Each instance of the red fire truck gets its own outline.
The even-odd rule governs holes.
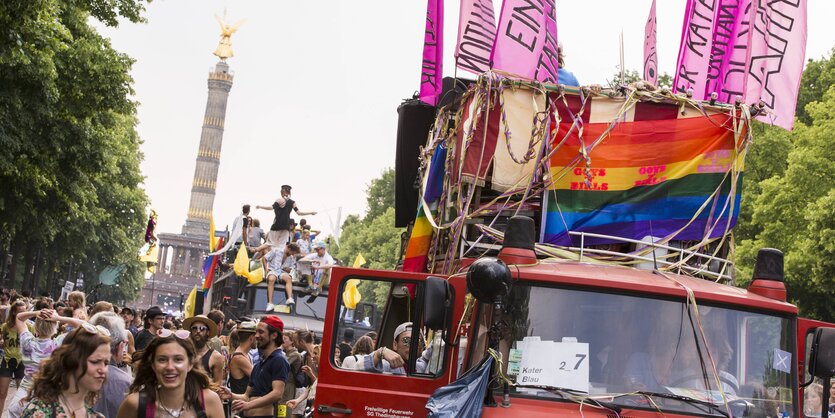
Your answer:
[[[426,417],[426,402],[435,390],[450,383],[487,356],[491,336],[502,358],[501,371],[513,385],[493,385],[487,389],[497,405],[483,407],[484,417],[499,416],[727,416],[750,417],[803,416],[803,397],[798,385],[810,379],[806,360],[812,351],[832,369],[834,325],[797,317],[797,308],[786,302],[786,291],[782,279],[782,256],[777,250],[763,250],[751,285],[744,289],[678,274],[577,262],[537,262],[532,244],[517,243],[503,246],[496,259],[483,259],[445,277],[405,272],[338,268],[334,270],[331,289],[343,289],[348,280],[355,279],[389,289],[377,346],[392,348],[395,328],[407,321],[423,325],[411,328],[410,341],[425,341],[432,349],[431,356],[422,355],[423,347],[411,344],[406,367],[401,374],[338,368],[332,354],[341,337],[337,313],[344,309],[342,298],[329,297],[315,403],[315,416]],[[467,298],[469,269],[471,290],[478,298]],[[419,359],[429,364],[425,369],[417,368]]]
[[[423,191],[406,258],[415,253],[412,242],[431,243],[428,273],[335,268],[331,276],[314,409],[315,417],[426,417],[431,394],[490,364],[490,383],[449,407],[453,409],[475,398],[482,416],[566,416],[647,417],[652,416],[819,417],[827,402],[805,400],[810,381],[823,379],[826,396],[835,367],[835,325],[801,318],[796,307],[787,301],[782,254],[773,248],[761,250],[748,288],[733,287],[732,267],[718,256],[729,253],[727,236],[734,220],[745,147],[750,141],[744,107],[701,103],[663,91],[626,90],[624,95],[596,96],[558,86],[529,86],[487,75],[459,99],[440,109],[423,152],[436,158],[424,161]],[[377,311],[375,348],[373,352],[335,354],[343,336],[354,286]],[[624,206],[600,206],[608,221],[596,230],[584,229],[593,213],[571,227],[572,214],[558,206],[568,199],[583,199],[586,206],[601,202],[598,196],[628,196],[631,203],[650,195],[660,189],[664,198],[687,195],[687,199],[655,200],[665,207],[633,205],[628,213],[614,213]],[[683,219],[665,239],[653,239],[667,215],[681,208],[698,210],[691,220]],[[438,149],[446,148],[442,193],[429,197]],[[629,230],[647,218],[647,238],[606,235],[607,229]],[[542,247],[541,238],[564,226],[563,246]],[[639,157],[650,162],[658,153],[661,163],[632,164],[634,147],[655,147]],[[669,154],[669,146],[679,139],[687,150]],[[709,189],[693,189],[714,180]],[[546,201],[557,194],[562,202]],[[695,246],[676,240],[695,240]]]

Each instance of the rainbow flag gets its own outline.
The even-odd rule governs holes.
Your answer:
[[[410,272],[427,272],[428,255],[432,237],[433,229],[425,212],[422,205],[419,204],[418,211],[415,221],[407,246],[403,266],[403,271]]]
[[[592,100],[582,111],[575,97],[558,107],[561,119],[555,142],[561,141],[568,134],[567,139],[549,160],[553,183],[546,194],[547,209],[544,215],[543,242],[560,245],[579,245],[579,237],[569,237],[568,231],[590,232],[640,240],[646,236],[663,237],[679,240],[700,240],[705,237],[719,237],[735,225],[740,201],[743,164],[743,155],[737,151],[731,114],[708,111],[706,115],[693,109],[680,109],[676,105],[641,102],[624,114],[611,132],[593,147],[591,146],[618,116],[620,102],[602,98]],[[573,114],[583,119],[583,143],[575,131],[569,135]],[[609,241],[586,237],[584,244],[601,244]],[[582,154],[583,147],[587,147],[588,167]]]

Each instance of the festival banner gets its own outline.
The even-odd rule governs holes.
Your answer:
[[[420,90],[419,97],[421,101],[430,105],[435,106],[437,103],[443,88],[442,84],[443,38],[443,10],[444,4],[443,0],[427,0],[427,9],[422,63],[421,72]]]
[[[403,271],[408,272],[423,272],[427,271],[428,256],[433,232],[433,229],[428,217],[432,215],[424,212],[423,205],[418,204],[418,212],[407,245],[403,265]]]
[[[505,0],[502,6],[497,34],[491,55],[492,68],[524,78],[554,84],[558,84],[558,54],[557,31],[554,0]]]
[[[648,18],[645,27],[644,55],[643,74],[643,79],[657,86],[658,81],[656,39],[657,39],[656,6],[656,1],[653,0],[651,6]]]
[[[693,97],[700,99],[704,97],[707,83],[708,66],[711,53],[715,12],[718,1],[688,0],[686,7],[679,51],[673,85],[674,90],[679,93],[684,93],[691,89],[693,90]]]
[[[807,0],[776,2],[754,1],[753,20],[751,35],[748,77],[746,86],[745,103],[751,104],[762,103],[767,113],[757,116],[758,120],[792,130],[796,105],[804,63],[807,32]]]
[[[478,74],[485,72],[490,69],[490,55],[495,41],[496,31],[496,26],[492,0],[461,0],[460,7],[458,34],[458,39],[455,54],[457,68],[473,73]]]
[[[747,77],[747,66],[750,56],[750,50],[749,46],[752,32],[750,26],[752,20],[753,0],[719,0],[714,22],[712,45],[707,76],[707,84],[704,96],[698,98],[710,101],[712,92],[717,94],[717,101],[725,103],[735,103],[736,99],[744,97]]]
[[[606,103],[607,99],[595,99],[584,113],[583,143],[575,131],[569,135],[570,119],[562,118],[556,138],[560,140],[568,135],[565,143],[557,149],[549,161],[553,183],[548,191],[543,242],[560,245],[578,245],[579,238],[569,236],[568,231],[597,233],[639,240],[649,235],[680,240],[696,240],[723,235],[735,225],[741,195],[742,157],[736,151],[731,115],[715,112],[706,117],[697,111],[681,113],[674,104],[637,103],[632,112],[621,116],[621,120],[603,141],[587,151],[591,162],[588,168],[580,156],[582,146],[588,146],[610,126],[609,122],[619,115],[615,107],[597,106]],[[585,237],[585,244],[600,244],[608,241]],[[558,104],[561,116],[568,113],[563,104]]]

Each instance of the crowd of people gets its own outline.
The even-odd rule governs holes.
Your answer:
[[[87,306],[84,293],[74,290],[65,300],[55,301],[44,295],[38,297],[10,290],[0,292],[0,343],[2,347],[0,370],[0,407],[10,418],[93,417],[123,418],[144,417],[197,418],[301,416],[314,396],[319,367],[320,338],[308,330],[285,330],[283,320],[277,315],[265,315],[256,322],[245,316],[236,321],[226,321],[224,314],[218,310],[180,320],[153,306],[143,312],[102,301]]]
[[[234,239],[226,249],[227,254],[232,255],[236,253],[235,249],[244,245],[252,258],[261,261],[268,286],[266,311],[273,311],[276,306],[272,301],[276,282],[280,281],[284,284],[286,299],[285,304],[291,307],[295,305],[293,290],[293,282],[304,284],[304,294],[316,296],[328,285],[330,269],[338,263],[327,251],[327,242],[317,238],[318,233],[302,218],[298,223],[291,217],[292,211],[301,216],[317,214],[313,211],[307,212],[300,211],[291,196],[291,186],[282,184],[280,196],[269,206],[257,204],[256,209],[273,210],[274,220],[269,230],[265,232],[261,227],[260,220],[251,216],[251,205],[243,205],[241,214],[234,224],[241,226],[240,233],[231,233]]]

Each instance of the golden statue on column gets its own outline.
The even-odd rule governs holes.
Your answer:
[[[219,24],[220,24],[221,32],[219,44],[213,54],[218,57],[223,61],[234,56],[231,45],[231,35],[235,33],[244,22],[244,20],[240,20],[233,25],[228,24],[226,21],[226,11],[224,11],[224,17],[222,18],[215,14],[215,16]]]

